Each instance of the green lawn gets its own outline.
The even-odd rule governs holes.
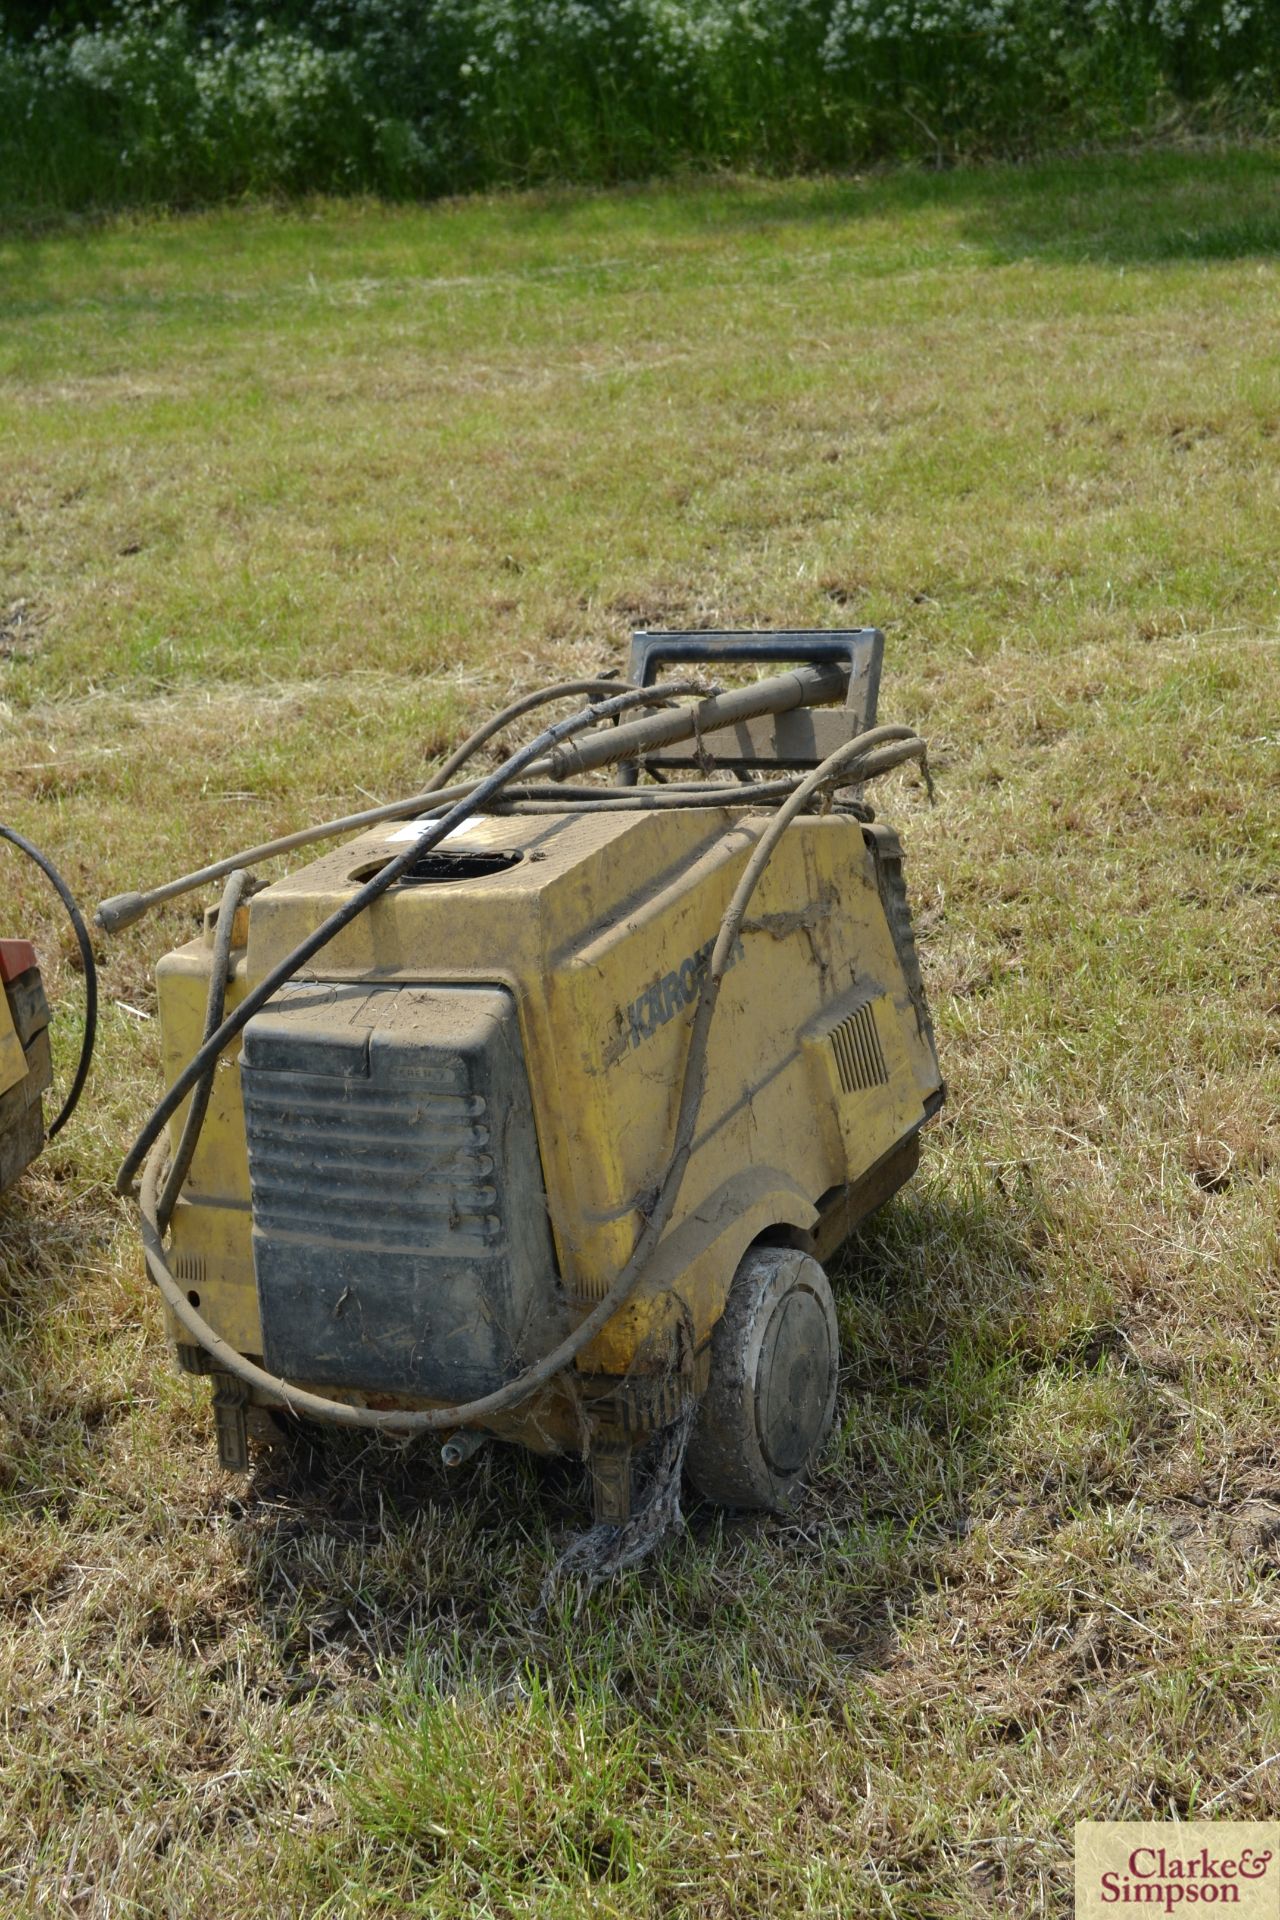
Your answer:
[[[897,778],[878,797],[903,830],[950,1099],[917,1180],[851,1248],[839,1275],[847,1364],[839,1431],[809,1505],[788,1525],[693,1514],[646,1567],[537,1623],[541,1575],[580,1511],[576,1475],[496,1452],[447,1479],[432,1454],[339,1447],[328,1479],[269,1458],[248,1486],[217,1473],[204,1394],[171,1374],[126,1211],[107,1196],[118,1155],[159,1089],[150,964],[193,927],[206,899],[179,903],[104,948],[104,1037],[88,1106],[0,1213],[0,1908],[21,1916],[270,1915],[968,1916],[1065,1912],[1076,1818],[1280,1812],[1280,829],[1280,159],[1258,150],[1086,161],[1037,170],[494,200],[421,209],[342,205],[239,211],[0,239],[0,815],[47,847],[87,901],[164,877],[337,808],[406,791],[463,727],[537,680],[622,663],[631,625],[880,624],[888,636],[882,711],[930,737],[939,803]],[[73,1055],[75,978],[45,897],[6,861],[3,927],[42,939]]]

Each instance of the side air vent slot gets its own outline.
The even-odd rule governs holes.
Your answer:
[[[842,1089],[848,1094],[888,1084],[890,1078],[881,1046],[873,1007],[868,1003],[846,1017],[831,1031],[830,1040]]]

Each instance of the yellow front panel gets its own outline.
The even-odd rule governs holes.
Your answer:
[[[252,1254],[249,1180],[238,1059],[241,1045],[238,1039],[222,1055],[215,1073],[205,1124],[172,1225],[174,1275],[215,1330],[244,1354],[262,1352]],[[164,958],[157,969],[165,1081],[170,1085],[202,1042],[212,948],[198,939]],[[229,1012],[246,992],[246,955],[235,953],[225,1000]],[[185,1101],[168,1125],[171,1145],[176,1147],[189,1107]],[[170,1337],[189,1342],[170,1318]]]
[[[7,995],[0,984],[0,1094],[4,1093],[25,1079],[27,1071],[26,1057],[15,1027]]]

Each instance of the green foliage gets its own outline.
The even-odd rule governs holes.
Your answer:
[[[837,168],[880,158],[1026,152],[1052,141],[1117,138],[1192,118],[1264,129],[1280,77],[1280,11],[1261,0],[322,0],[271,9],[123,0],[113,6],[67,5],[38,27],[20,7],[0,48],[0,202],[12,209],[200,201],[245,193],[363,190],[395,196],[564,179],[607,182],[694,167]]]

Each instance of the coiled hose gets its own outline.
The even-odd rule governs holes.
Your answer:
[[[928,776],[925,744],[906,726],[879,726],[842,745],[815,770],[797,781],[726,790],[725,800],[758,806],[765,787],[788,786],[788,793],[754,848],[722,919],[692,1022],[670,1155],[656,1191],[634,1203],[642,1222],[630,1255],[605,1295],[557,1347],[495,1391],[459,1405],[422,1410],[373,1410],[308,1392],[246,1359],[218,1335],[190,1302],[171,1272],[162,1241],[180,1180],[160,1184],[169,1147],[159,1132],[188,1090],[209,1082],[222,1049],[276,990],[411,863],[511,782],[548,745],[648,697],[664,699],[685,688],[670,682],[664,687],[629,691],[552,728],[514,755],[472,794],[452,807],[259,984],[228,1019],[212,1025],[225,991],[231,921],[239,898],[233,874],[218,920],[228,928],[228,951],[222,962],[222,982],[211,985],[205,1041],[152,1115],[117,1177],[118,1188],[126,1187],[140,1159],[146,1156],[139,1198],[146,1268],[173,1315],[218,1367],[275,1404],[334,1425],[411,1435],[473,1424],[525,1401],[567,1368],[633,1294],[674,1210],[692,1149],[704,1088],[708,1041],[721,985],[751,898],[786,828],[805,806],[828,788],[863,783],[914,758]],[[201,1123],[185,1125],[174,1167],[193,1154]]]

